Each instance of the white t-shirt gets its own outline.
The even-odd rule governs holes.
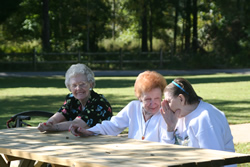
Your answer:
[[[136,100],[131,102],[120,111],[117,115],[112,117],[110,121],[102,121],[102,123],[88,129],[88,130],[93,132],[97,134],[107,135],[111,135],[115,136],[119,134],[125,129],[128,127],[129,131],[128,132],[128,138],[139,139],[137,140],[142,140],[142,136],[146,137],[145,138],[144,140],[156,142],[160,142],[164,143],[165,142],[164,137],[166,137],[167,127],[166,123],[161,115],[160,111],[159,111],[155,114],[146,122],[144,120],[142,112],[142,102]]]

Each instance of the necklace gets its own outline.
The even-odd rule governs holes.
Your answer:
[[[144,117],[142,113],[141,129],[142,129],[142,140],[146,139],[145,138],[145,136],[148,125],[149,124],[152,117],[153,116],[150,117],[146,124],[146,126],[143,133],[143,125]],[[143,110],[144,112],[144,109]]]

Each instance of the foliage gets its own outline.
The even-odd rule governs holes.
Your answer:
[[[249,67],[250,52],[250,30],[249,26],[250,6],[250,1],[242,0],[212,0],[208,1],[202,0],[164,0],[160,1],[150,0],[98,0],[94,1],[84,0],[72,0],[70,1],[60,0],[49,1],[49,12],[48,10],[49,22],[50,44],[53,52],[71,52],[84,51],[88,52],[111,51],[119,51],[120,48],[131,51],[137,50],[148,51],[159,51],[159,46],[172,56],[177,56],[173,59],[179,59],[181,63],[186,62],[183,67],[188,68],[238,68]],[[35,47],[40,53],[44,50],[42,43],[44,42],[43,35],[44,14],[42,10],[45,1],[19,0],[14,1],[3,1],[0,9],[0,52],[8,53],[11,52],[26,52],[28,48]],[[37,43],[37,46],[31,45],[28,47],[22,43]],[[16,44],[10,47],[9,42]],[[154,41],[161,41],[160,45]],[[197,33],[195,23],[197,20]],[[42,57],[45,59],[50,59],[50,57]],[[106,42],[110,43],[108,48]],[[196,33],[198,34],[195,40]]]
[[[31,40],[38,39],[40,38],[41,30],[41,17],[39,9],[39,1],[26,0],[21,2],[17,11],[14,11],[16,12],[12,14],[12,17],[8,17],[4,24],[3,25],[3,34],[5,38],[5,40],[11,40],[16,42],[23,41],[27,41]]]
[[[18,7],[21,1],[21,0],[10,1],[0,0],[1,5],[0,8],[0,24],[2,23],[9,17],[18,10]]]
[[[53,43],[55,46],[54,50],[68,50],[77,49],[91,51],[98,50],[97,42],[105,37],[110,37],[107,25],[108,19],[110,19],[111,11],[110,13],[111,8],[110,3],[106,0],[101,0],[93,1],[85,0],[65,1],[60,1],[56,0],[51,2],[51,9],[52,7],[51,14],[52,18],[51,23],[53,39]],[[86,48],[88,44],[90,49]],[[60,41],[64,40],[64,42]]]
[[[211,9],[210,14],[210,22],[206,28],[205,32],[209,35],[209,39],[211,43],[213,49],[210,54],[220,58],[221,64],[225,64],[229,66],[241,67],[245,67],[249,66],[249,62],[243,61],[250,58],[249,46],[246,41],[249,41],[250,34],[249,23],[247,20],[249,20],[249,16],[250,12],[248,9],[250,4],[248,1],[215,1],[210,4]]]

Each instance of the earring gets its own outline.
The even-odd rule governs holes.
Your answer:
[[[89,88],[90,91],[92,91],[92,88]]]

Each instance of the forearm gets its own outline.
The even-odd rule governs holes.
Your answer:
[[[113,123],[115,122],[109,121],[103,121],[102,124],[97,124],[96,126],[92,127],[89,129],[88,130],[93,132],[97,134],[107,135],[111,135],[115,136],[121,133],[127,126],[121,127],[117,124]],[[117,125],[119,126],[116,126]]]
[[[174,132],[167,132],[165,138],[162,140],[166,143],[171,144],[175,144]]]
[[[70,121],[66,121],[65,117],[60,113],[57,112],[44,123],[40,123],[38,126],[38,130],[42,132],[47,131],[60,131],[67,130],[67,129],[71,123],[65,123]],[[61,124],[62,122],[62,126]],[[61,126],[63,127],[60,127]]]
[[[80,127],[86,129],[90,127],[82,120],[83,119],[77,118],[72,121],[66,121],[57,123],[53,125],[53,131],[65,131],[69,130],[70,125],[72,124],[76,124]]]
[[[85,129],[86,129],[90,128],[86,122],[84,121],[79,117],[77,117],[77,118],[73,120],[71,124],[79,125],[77,126]]]
[[[60,113],[56,112],[58,113],[56,113],[51,117],[47,120],[47,124],[48,123],[54,124],[66,121],[65,117]]]
[[[48,131],[68,131],[69,128],[73,121],[66,121],[64,122],[56,123],[52,125],[49,129],[46,130]]]
[[[160,135],[161,133],[160,137],[161,135],[161,142],[163,143],[170,144],[174,144],[175,143],[174,132],[174,131],[169,132],[169,131],[165,129],[168,129],[164,124],[161,129]]]

